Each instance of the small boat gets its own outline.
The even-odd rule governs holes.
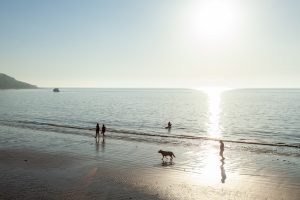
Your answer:
[[[55,88],[54,87],[53,92],[59,92],[59,88]]]

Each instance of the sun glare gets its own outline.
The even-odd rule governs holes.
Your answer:
[[[189,18],[188,23],[189,25],[190,35],[192,35],[195,40],[202,40],[212,42],[212,41],[217,42],[224,41],[228,40],[231,36],[233,36],[237,29],[239,17],[238,12],[234,4],[230,1],[210,0],[212,1],[196,1],[189,12]]]
[[[202,173],[204,177],[202,177],[205,182],[209,184],[218,183],[220,178],[220,168],[219,170],[220,161],[218,156],[218,152],[213,149],[208,149],[210,150],[206,151],[206,156],[204,161],[205,165],[201,172]]]
[[[207,132],[209,135],[210,136],[217,139],[221,137],[222,136],[222,132],[220,124],[220,120],[221,106],[220,107],[221,100],[221,96],[224,91],[229,90],[229,88],[221,87],[206,87],[198,89],[202,91],[207,95],[208,107],[208,118],[209,116],[208,123],[208,127]]]

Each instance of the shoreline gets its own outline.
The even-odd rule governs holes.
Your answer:
[[[171,134],[153,133],[133,131],[123,130],[119,130],[111,128],[109,130],[115,138],[125,139],[129,137],[134,140],[140,141],[151,142],[151,138],[153,138],[153,142],[156,138],[161,139],[170,139],[175,140],[180,139],[188,141],[194,141],[199,143],[203,140],[212,141],[219,141],[220,139],[210,137],[206,136],[197,136],[192,134],[188,135],[176,134]],[[17,121],[18,124],[12,121],[8,121],[0,120],[2,126],[7,126],[19,128],[23,128],[43,131],[47,131],[54,132],[53,128],[57,128],[56,132],[64,134],[64,133],[69,134],[79,134],[83,136],[88,136],[92,135],[91,132],[95,131],[95,128],[75,126],[71,125],[67,125],[48,123],[37,122],[23,121]],[[292,143],[276,142],[272,143],[265,141],[241,139],[240,140],[223,138],[221,140],[227,143],[240,144],[251,145],[266,146],[267,148],[276,147],[284,147],[289,148],[300,149],[300,143]],[[63,128],[65,130],[59,130]],[[47,128],[44,126],[49,126]]]
[[[109,138],[109,137],[96,143],[94,138],[75,135],[71,136],[53,132],[34,131],[1,126],[0,134],[1,140],[0,153],[1,199],[30,199],[34,198],[59,199],[187,199],[295,199],[300,195],[299,189],[300,185],[298,167],[300,166],[298,157],[286,157],[282,155],[271,155],[267,153],[240,152],[231,148],[225,143],[224,155],[226,159],[223,165],[218,156],[219,147],[217,143],[203,143],[198,147],[191,147],[182,145],[150,143]],[[174,151],[176,157],[172,162],[161,162],[161,155],[156,152],[160,149]]]

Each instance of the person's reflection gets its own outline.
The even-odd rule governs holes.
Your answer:
[[[96,139],[96,144],[95,142],[96,147],[96,151],[98,154],[99,150],[99,139]]]
[[[103,153],[105,149],[105,138],[103,136],[101,144],[101,149]]]
[[[221,161],[221,167],[220,165],[221,173],[221,182],[224,183],[225,183],[226,177],[225,168],[224,170],[224,165],[225,163],[223,158]]]

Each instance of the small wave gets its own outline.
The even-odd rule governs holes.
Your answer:
[[[47,123],[43,122],[29,121],[22,121],[20,120],[16,121],[4,120],[0,120],[0,124],[2,125],[16,127],[26,128],[35,130],[54,131],[67,133],[85,135],[89,135],[89,132],[95,130],[95,128],[78,126],[61,124]],[[219,141],[219,139],[203,136],[184,135],[180,134],[161,134],[153,132],[153,133],[149,132],[145,132],[121,129],[109,128],[108,131],[114,133],[119,134],[118,138],[123,138],[119,135],[130,136],[129,135],[138,137],[145,136],[149,138],[161,138],[183,140],[183,139],[188,140],[200,140]],[[269,146],[282,147],[296,148],[300,148],[300,143],[290,144],[279,142],[274,143],[250,141],[246,139],[237,140],[221,139],[225,142],[230,143],[246,144],[257,145]],[[61,130],[63,129],[68,129],[79,130],[75,131]],[[143,138],[143,141],[150,141],[145,138]],[[84,132],[77,132],[79,131],[86,131]],[[54,129],[58,127],[60,129]]]
[[[45,126],[59,127],[64,128],[69,128],[81,130],[94,130],[93,128],[83,127],[76,126],[70,125],[55,124],[51,123],[36,122],[28,121],[17,121],[17,122],[25,124],[31,124]]]

